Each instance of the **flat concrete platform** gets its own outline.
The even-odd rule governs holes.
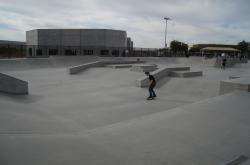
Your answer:
[[[197,164],[199,165],[224,164],[241,155],[250,156],[250,122],[249,118],[250,114],[250,92],[234,92],[219,96],[220,81],[227,79],[231,75],[236,75],[240,77],[245,77],[250,74],[250,64],[241,64],[233,68],[222,70],[212,67],[200,65],[201,60],[197,58],[141,58],[149,63],[154,63],[160,66],[190,66],[193,70],[203,70],[203,76],[191,78],[166,78],[157,82],[156,91],[158,97],[150,102],[146,100],[148,93],[147,89],[139,88],[134,85],[135,80],[145,74],[141,72],[131,72],[129,68],[114,69],[110,68],[92,68],[76,75],[68,75],[69,66],[101,60],[106,58],[81,58],[80,63],[77,58],[68,60],[64,66],[62,56],[60,62],[53,58],[53,62],[47,59],[45,61],[37,59],[34,63],[30,61],[0,61],[0,72],[25,80],[29,82],[29,96],[14,96],[0,93],[0,164],[14,165],[18,164],[33,165],[76,165],[80,164],[97,165],[160,165],[164,164],[177,165]],[[137,58],[119,58],[119,60],[134,60]],[[249,159],[241,164],[250,164]]]
[[[250,77],[248,78],[237,78],[226,80],[221,81],[220,84],[220,94],[223,94],[232,92],[236,90],[247,91],[245,92],[250,92]]]

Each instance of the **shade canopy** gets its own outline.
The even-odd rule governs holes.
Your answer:
[[[200,49],[203,51],[220,51],[235,52],[241,52],[239,50],[234,48],[228,47],[207,47]]]

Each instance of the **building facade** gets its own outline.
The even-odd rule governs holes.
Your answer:
[[[77,55],[90,55],[113,56],[126,56],[127,44],[128,44],[127,35],[126,31],[117,30],[101,29],[34,29],[36,30],[27,31],[26,34],[27,56],[39,56],[50,55],[48,56],[55,55],[66,55],[70,56]],[[133,42],[129,39],[129,46]]]

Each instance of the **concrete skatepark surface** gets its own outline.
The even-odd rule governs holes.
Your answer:
[[[116,58],[82,57],[78,59],[74,57],[64,63],[63,59],[43,60],[43,63],[39,63],[39,59],[32,59],[28,61],[0,61],[0,72],[25,80],[29,82],[29,96],[14,96],[0,93],[0,164],[14,165],[18,164],[33,165],[76,165],[80,164],[97,165],[161,165],[165,164],[174,165],[195,164],[199,165],[224,164],[238,156],[243,155],[250,157],[250,109],[250,92],[235,92],[219,96],[220,81],[234,75],[241,77],[247,77],[250,73],[250,64],[238,64],[233,68],[223,70],[202,65],[200,58],[139,58],[142,60],[162,66],[190,66],[194,69],[203,71],[203,77],[185,78],[172,78],[167,77],[158,82],[156,90],[158,97],[150,102],[146,100],[148,93],[146,89],[135,87],[135,80],[144,74],[140,72],[133,72],[128,68],[91,68],[82,73],[75,75],[68,74],[68,67],[101,59],[114,60],[136,60],[136,58]],[[250,164],[248,159],[243,165]]]

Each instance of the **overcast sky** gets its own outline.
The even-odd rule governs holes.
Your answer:
[[[128,35],[134,40],[135,46],[140,47],[162,47],[164,44],[164,38],[165,24],[163,18],[167,16],[173,19],[168,24],[168,32],[167,41],[178,40],[189,44],[202,43],[215,43],[236,44],[240,41],[245,40],[250,41],[250,0],[38,0],[0,0],[0,40],[14,40],[25,41],[25,31],[33,29],[44,28],[94,28],[101,29],[105,28],[109,29],[126,30]]]

